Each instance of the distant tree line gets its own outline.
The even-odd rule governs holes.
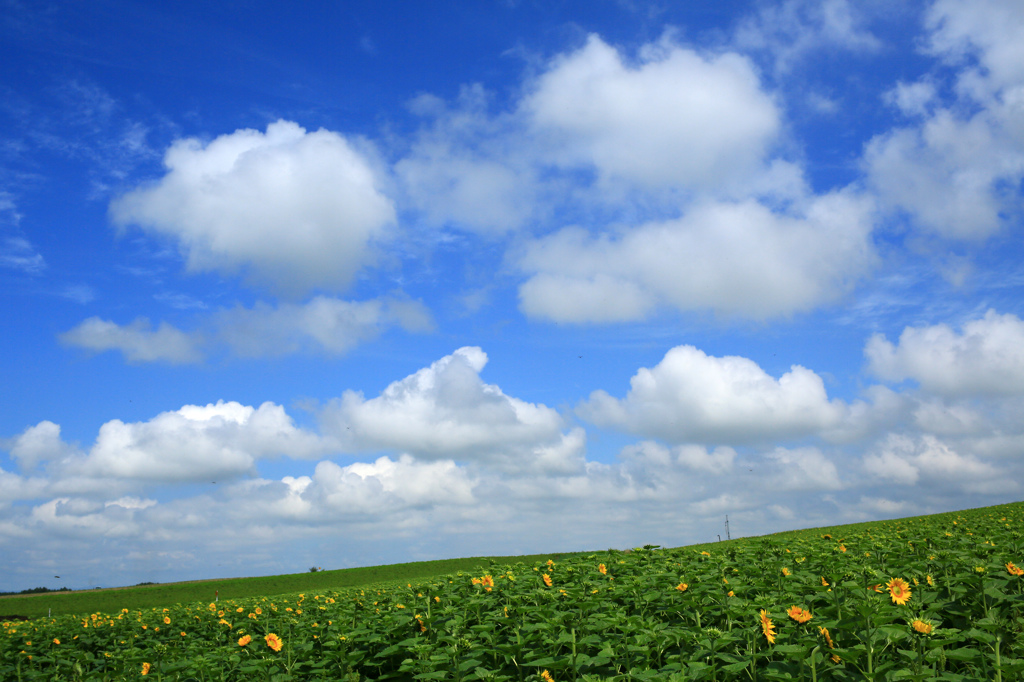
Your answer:
[[[0,596],[7,596],[21,594],[33,594],[55,592],[61,592],[72,591],[66,587],[62,587],[58,589],[52,589],[44,587],[37,587],[34,588],[23,590],[19,592],[0,592]]]

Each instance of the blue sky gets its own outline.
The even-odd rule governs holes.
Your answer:
[[[0,590],[255,575],[448,557],[693,543],[718,539],[728,515],[733,536],[982,506],[1021,499],[1024,390],[1023,175],[1024,171],[1024,16],[1018,0],[659,3],[606,2],[328,3],[243,3],[5,2],[0,13],[0,510]]]

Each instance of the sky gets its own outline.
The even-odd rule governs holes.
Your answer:
[[[1022,0],[793,0],[698,3],[587,0],[163,3],[0,1],[0,591],[276,574],[453,557],[682,545],[779,531],[972,508],[1024,499],[1024,42]]]

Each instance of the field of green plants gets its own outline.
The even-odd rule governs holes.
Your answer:
[[[1024,680],[1024,629],[1022,585],[1024,502],[971,511],[747,539],[694,548],[611,551],[553,561],[501,565],[421,581],[198,603],[4,623],[0,635],[0,680],[125,680],[147,676],[161,680],[759,680]]]
[[[117,612],[124,608],[144,610],[156,606],[198,601],[205,603],[215,599],[218,594],[220,599],[244,599],[255,595],[259,596],[341,589],[375,583],[407,583],[459,571],[471,571],[494,562],[504,563],[527,562],[573,555],[544,554],[526,556],[476,557],[438,560],[272,576],[169,583],[157,583],[121,589],[49,592],[38,594],[0,597],[0,614],[14,614],[31,617],[100,612]]]

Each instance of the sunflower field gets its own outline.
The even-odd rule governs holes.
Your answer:
[[[1024,547],[1020,532],[1024,503],[959,513],[791,533],[671,550],[651,546],[531,564],[493,565],[476,574],[460,573],[418,582],[172,606],[3,623],[0,635],[0,680],[289,680],[667,680],[1024,680]]]

